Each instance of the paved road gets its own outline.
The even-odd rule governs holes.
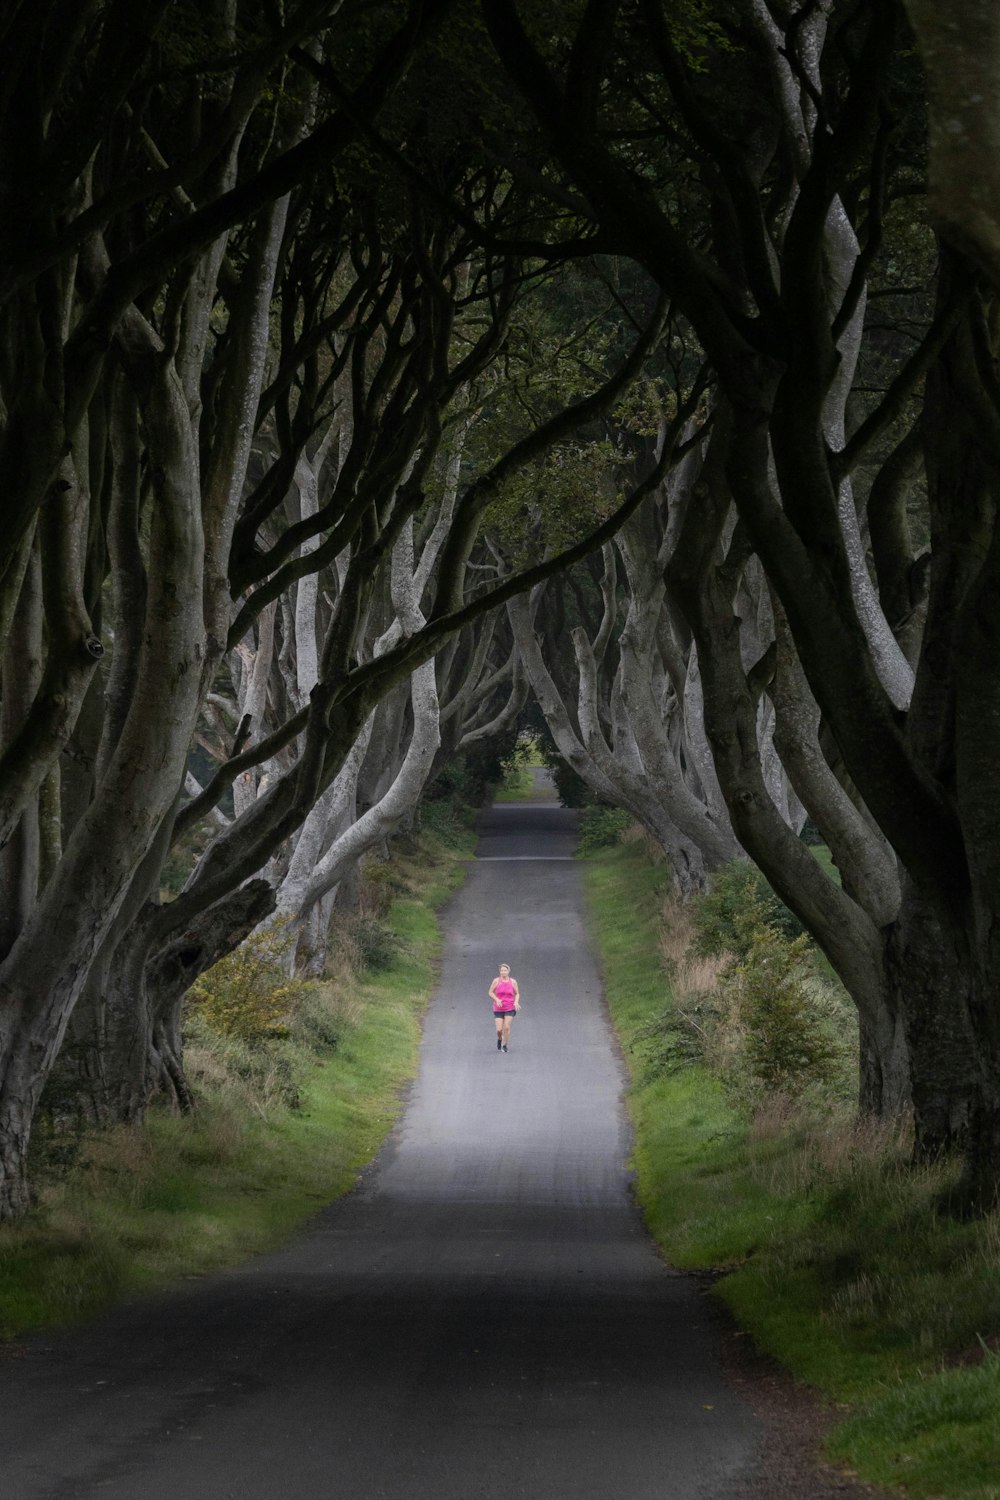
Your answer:
[[[31,1343],[19,1357],[0,1360],[0,1495],[6,1500],[509,1500],[712,1500],[753,1469],[759,1429],[719,1376],[711,1321],[692,1282],[663,1268],[644,1232],[627,1187],[628,1138],[620,1103],[621,1079],[583,926],[572,816],[551,803],[499,805],[484,818],[478,861],[448,913],[441,985],[428,1014],[419,1077],[394,1138],[358,1192],[329,1210],[292,1247],[175,1295],[125,1308],[93,1329]],[[509,961],[525,998],[508,1055],[497,1054],[486,991],[499,961]]]

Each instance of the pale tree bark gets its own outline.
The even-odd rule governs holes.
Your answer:
[[[369,747],[375,715],[371,715],[361,733],[354,742],[334,780],[305,820],[277,889],[276,906],[277,913],[296,919],[307,938],[310,966],[320,970],[326,949],[326,932],[320,930],[312,919],[319,897],[335,891],[340,875],[313,899],[311,910],[307,902],[307,895],[315,871],[333,843],[354,825],[357,815],[357,785],[362,763]],[[298,935],[287,956],[288,968],[293,968],[298,958],[299,942]]]
[[[258,862],[180,902],[170,918],[157,905],[154,851],[170,834],[198,717],[234,627],[234,600],[245,606],[259,527],[241,554],[234,529],[247,491],[248,457],[263,405],[275,268],[288,229],[288,191],[318,181],[361,129],[353,116],[329,109],[304,141],[269,142],[266,129],[243,136],[252,112],[278,82],[283,119],[314,91],[309,77],[285,91],[284,60],[308,38],[317,7],[300,7],[241,58],[240,5],[224,7],[233,27],[233,72],[199,97],[196,132],[158,77],[157,25],[172,9],[158,4],[127,33],[123,50],[108,40],[120,7],[99,8],[60,75],[28,78],[22,65],[42,24],[25,11],[12,19],[11,71],[0,109],[8,149],[19,106],[31,111],[22,153],[6,151],[0,285],[0,475],[7,510],[0,545],[0,621],[29,623],[37,581],[30,557],[37,538],[46,657],[30,703],[4,680],[5,740],[0,745],[0,836],[20,826],[39,851],[21,850],[15,918],[0,970],[0,1218],[26,1207],[25,1155],[35,1106],[77,1000],[92,976],[107,972],[105,1035],[98,1085],[132,1112],[143,1090],[144,1038],[168,1034],[149,999],[151,964],[210,920],[219,935],[184,947],[208,961],[242,930],[238,909]],[[288,821],[272,837],[285,837],[346,749],[327,716],[352,662],[353,613],[399,518],[383,526],[386,495],[374,478],[362,486],[358,459],[353,483],[365,491],[344,509],[338,551],[357,540],[364,560],[342,590],[349,601],[330,635],[308,710],[283,742],[285,749],[301,734],[301,785],[281,789]],[[435,331],[428,317],[416,330],[404,397],[387,406],[379,462],[413,446],[459,382],[430,357]],[[375,113],[398,81],[438,7],[433,1],[406,14],[351,95],[358,119]],[[93,670],[101,652],[100,603],[111,578],[114,658],[105,713]],[[382,298],[376,269],[368,301],[369,337],[391,326],[391,305],[421,278],[398,278]],[[165,162],[149,131],[158,122],[178,150]],[[367,703],[346,710],[343,741],[371,710]],[[117,71],[104,92],[95,61],[113,55]],[[292,380],[323,344],[293,354]],[[60,781],[53,771],[59,756],[81,769]],[[353,250],[365,235],[354,221],[342,231]],[[419,470],[400,510],[418,506]],[[440,280],[410,301],[440,299]],[[248,607],[255,620],[271,601],[261,598]],[[499,317],[510,298],[494,284]],[[278,572],[266,563],[251,584]]]
[[[0,707],[0,743],[9,744],[26,720],[42,679],[44,612],[39,548],[33,545],[22,579],[17,604],[7,637],[2,671],[3,697]],[[2,882],[6,898],[0,920],[0,954],[7,954],[37,899],[40,858],[39,809],[38,799],[30,799],[23,807],[7,843],[0,852],[3,868]]]
[[[463,729],[457,747],[460,752],[470,748],[482,741],[487,741],[501,734],[516,722],[528,699],[528,682],[518,657],[514,656],[512,660],[508,657],[510,689],[506,701],[492,717],[482,717],[476,713]],[[480,694],[483,702],[488,703],[493,693],[508,676],[508,670],[501,669],[480,683]]]
[[[384,841],[414,811],[441,745],[440,712],[433,661],[418,669],[407,688],[390,695],[368,719],[328,789],[320,797],[294,839],[290,853],[274,866],[277,913],[295,918],[295,938],[286,959],[293,968],[304,945],[311,971],[320,972],[325,959],[329,919],[340,884],[366,853]],[[453,435],[444,468],[440,498],[418,541],[412,518],[405,523],[392,551],[386,605],[392,620],[372,643],[359,639],[357,650],[368,659],[376,659],[427,624],[420,606],[451,526],[458,491],[461,459],[470,419],[462,416]],[[320,654],[317,602],[322,574],[297,583],[293,649],[280,665],[293,696],[305,697],[315,684]],[[352,435],[349,411],[350,392],[341,388],[340,396],[348,420],[330,423],[313,457],[301,461],[296,471],[300,518],[316,514],[319,484],[331,482],[324,470],[330,463],[342,468]],[[357,812],[359,782],[372,760],[376,781],[371,805],[359,819]],[[343,587],[348,559],[335,559],[327,580],[335,600]],[[464,391],[457,396],[460,412],[468,398]],[[374,616],[368,615],[368,629],[374,628]]]
[[[676,297],[714,368],[734,417],[726,468],[727,488],[785,612],[805,678],[852,786],[906,870],[896,922],[899,970],[888,978],[907,1013],[918,1139],[928,1153],[968,1145],[978,1203],[993,1206],[1000,1181],[995,1025],[996,841],[983,810],[990,794],[994,684],[985,669],[996,633],[996,474],[995,311],[957,258],[941,257],[939,306],[912,358],[902,362],[881,400],[841,449],[830,443],[828,399],[838,380],[840,342],[880,246],[880,197],[886,185],[888,113],[901,45],[892,4],[858,6],[823,35],[829,5],[757,6],[764,29],[785,18],[766,76],[754,75],[783,124],[777,150],[765,143],[765,169],[734,142],[720,80],[727,63],[721,50],[706,85],[687,68],[653,3],[618,34],[583,24],[567,42],[571,78],[591,77],[590,91],[568,91],[504,0],[480,0],[491,41],[546,134],[561,171],[589,204],[593,219]],[[912,697],[899,693],[865,613],[856,537],[845,535],[843,477],[884,440],[925,377],[938,417],[925,425],[932,533],[927,610],[915,674]],[[996,18],[983,2],[950,7],[910,4],[934,88],[935,203],[956,241],[995,280],[996,150],[985,149],[996,134]],[[687,158],[713,198],[703,246],[652,195],[616,131],[620,116],[604,113],[600,83],[637,45],[646,45],[660,63],[675,115],[647,114],[644,152],[660,130],[663,168],[672,172],[683,131],[691,147]],[[725,679],[727,607],[703,620],[699,654],[713,747],[724,752],[735,798],[746,793],[746,827],[736,826],[749,848],[754,818],[771,803],[754,772],[743,787],[739,740],[752,744],[749,706],[736,675]],[[831,211],[839,202],[865,240],[844,301],[832,317],[827,257]],[[885,948],[864,939],[874,970],[885,967]],[[783,862],[772,854],[771,882],[780,890]],[[718,655],[710,659],[705,642],[719,633]],[[952,391],[933,391],[941,375]]]
[[[236,650],[243,669],[236,687],[237,721],[245,727],[249,744],[262,739],[266,720],[268,685],[274,658],[275,604],[264,607],[258,619],[255,647],[242,642]],[[261,773],[256,769],[246,772],[234,782],[234,815],[238,817],[257,796],[261,786]]]
[[[891,857],[836,782],[818,744],[819,719],[780,614],[774,664],[757,682],[742,653],[734,609],[748,560],[741,536],[727,524],[733,506],[721,463],[728,441],[721,412],[707,456],[698,505],[690,505],[668,568],[669,583],[695,634],[702,668],[706,733],[737,837],[777,893],[818,941],[857,1006],[862,1038],[858,1097],[865,1112],[881,1115],[897,1114],[908,1098],[907,1052],[903,1034],[903,1017],[892,986],[881,922],[894,916],[899,892]],[[841,856],[849,859],[843,889],[835,887],[779,810],[766,777],[759,736],[761,692],[774,703],[776,747],[797,795]],[[857,898],[867,894],[870,908]]]
[[[144,802],[120,848],[119,886],[77,948],[66,931],[63,963],[74,982],[53,995],[53,1006],[39,1023],[53,1036],[38,1066],[32,1101],[44,1082],[68,1020],[94,966],[108,979],[103,993],[91,992],[77,1028],[80,1054],[101,1059],[87,1072],[94,1114],[130,1118],[141,1112],[147,1092],[149,1047],[156,1017],[147,1005],[142,977],[145,951],[136,933],[114,940],[123,903],[137,914],[144,900],[156,897],[158,861],[143,875],[143,864],[172,815],[200,702],[210,686],[232,610],[226,583],[227,554],[245,481],[252,425],[262,385],[270,303],[288,200],[279,200],[264,216],[255,234],[232,328],[236,353],[213,412],[227,438],[214,446],[209,470],[203,476],[197,442],[203,413],[193,370],[204,368],[211,330],[208,314],[197,309],[198,296],[212,305],[227,243],[224,233],[200,260],[186,289],[176,347],[168,354],[157,334],[134,308],[126,309],[119,324],[118,343],[132,397],[119,388],[115,406],[115,464],[109,532],[109,554],[115,577],[116,649],[92,802],[75,826],[67,855],[78,840],[83,860],[94,812],[115,782],[116,766],[142,700],[153,733],[153,702],[167,680],[173,689],[161,727],[162,753],[148,799],[134,782],[131,794]],[[187,510],[191,545],[170,559],[157,555],[175,544],[157,540],[155,527],[146,558],[139,540],[139,466],[132,423],[140,412],[153,476],[153,510]],[[198,637],[197,650],[181,651],[170,670],[168,650],[178,648],[179,636],[165,631],[163,655],[149,678],[149,636],[159,633],[165,570],[180,568],[184,587],[173,574],[176,609],[183,606]],[[88,251],[88,272],[96,279],[109,275],[109,259],[97,242]],[[236,180],[233,152],[222,169],[222,192]]]
[[[0,970],[3,1019],[0,1023],[0,1218],[23,1213],[28,1195],[25,1160],[35,1106],[90,967],[127,893],[135,869],[174,800],[197,717],[206,649],[202,589],[203,538],[200,511],[191,494],[190,475],[198,470],[186,402],[172,367],[163,363],[146,330],[137,325],[129,337],[136,375],[150,397],[146,413],[147,439],[156,464],[156,494],[150,543],[149,610],[158,627],[145,635],[136,687],[120,738],[93,803],[78,824],[63,857]],[[174,686],[169,712],[164,714],[159,682],[169,674]],[[95,869],[92,852],[96,846],[106,851],[103,864]]]
[[[320,629],[317,619],[317,608],[319,600],[319,576],[311,570],[298,580],[295,592],[294,623],[295,694],[299,708],[307,701],[309,694],[319,679],[319,639]],[[295,480],[299,503],[298,520],[311,520],[319,510],[318,489],[331,448],[335,442],[344,445],[345,435],[337,421],[332,418],[316,451],[311,457],[302,452],[296,465]],[[302,542],[300,557],[307,558],[319,546],[319,535],[313,535]]]
[[[867,299],[865,282],[855,280],[861,249],[857,234],[839,195],[833,197],[826,215],[821,244],[826,318],[831,326],[844,322],[833,349],[832,371],[818,416],[823,437],[832,454],[842,453],[847,441],[847,408],[861,354]],[[785,228],[798,197],[798,184],[808,173],[813,162],[818,99],[822,96],[821,62],[833,7],[827,0],[811,8],[800,23],[795,63],[790,57],[785,32],[761,0],[753,0],[754,21],[766,47],[784,119],[784,138],[794,153],[797,179],[777,220]],[[907,708],[913,687],[913,671],[887,621],[868,567],[856,500],[850,474],[843,473],[837,486],[838,518],[855,611],[865,635],[879,679],[897,710]]]
[[[669,859],[678,888],[685,893],[705,887],[709,873],[741,854],[704,739],[699,678],[689,628],[678,618],[664,580],[664,570],[679,532],[678,518],[690,498],[701,456],[695,432],[688,430],[692,443],[659,492],[644,501],[624,525],[613,547],[605,550],[601,586],[602,614],[592,642],[582,626],[572,632],[575,661],[574,687],[560,689],[554,671],[559,656],[567,666],[560,642],[544,635],[539,646],[523,600],[509,606],[521,659],[561,754],[600,798],[629,809],[659,841]],[[612,642],[616,663],[613,673],[606,668]],[[698,716],[689,728],[687,715]]]
[[[493,691],[512,678],[516,653],[513,648],[508,651],[503,662],[483,680],[497,633],[498,615],[493,615],[483,622],[479,629],[464,632],[438,657],[439,683],[442,699],[441,721],[443,729],[454,722],[456,728],[452,738],[452,749],[457,742],[456,735],[489,716]]]
[[[648,501],[622,530],[617,544],[622,557],[627,588],[625,621],[618,638],[621,699],[646,777],[675,821],[703,853],[708,873],[742,853],[727,812],[719,797],[714,766],[700,765],[698,751],[703,739],[696,653],[688,631],[678,634],[676,613],[664,580],[671,546],[667,533],[677,515],[690,500],[690,467],[699,463],[697,447],[687,455],[676,486],[669,480],[660,506]],[[683,667],[683,683],[679,685],[677,663]],[[698,721],[689,728],[688,715],[698,715]],[[662,526],[664,512],[671,520]]]
[[[298,906],[299,913],[305,915],[316,902],[334,888],[365,853],[397,828],[404,817],[414,809],[431,770],[440,740],[434,663],[430,662],[417,669],[411,680],[411,700],[413,728],[405,756],[397,774],[379,801],[336,837],[312,871],[302,890]]]
[[[72,456],[62,464],[58,488],[40,521],[39,545],[42,549],[42,585],[49,642],[42,674],[30,706],[10,728],[10,737],[0,753],[0,848],[12,834],[24,809],[31,805],[75,727],[98,660],[105,651],[94,630],[83,597],[83,573],[89,502]],[[32,576],[26,571],[21,588],[33,589]]]
[[[619,712],[611,742],[606,736],[597,711],[596,676],[587,643],[579,639],[575,646],[579,673],[579,693],[574,712],[557,685],[535,631],[529,603],[522,598],[509,602],[508,611],[523,668],[545,716],[559,753],[599,799],[625,809],[646,827],[667,853],[678,888],[686,892],[704,886],[706,875],[706,852],[670,815],[679,806],[683,817],[692,799],[679,785],[654,784],[647,773],[627,714]],[[738,851],[734,843],[726,852],[735,855]]]
[[[780,606],[775,602],[777,645],[774,671],[766,690],[776,712],[775,745],[792,786],[828,845],[845,893],[868,918],[885,945],[881,975],[873,960],[863,974],[850,976],[855,985],[863,982],[871,997],[857,1001],[861,1028],[859,1096],[862,1110],[873,1115],[897,1115],[910,1099],[909,1056],[905,1032],[906,1014],[892,981],[894,969],[890,937],[899,914],[901,898],[900,874],[895,855],[877,827],[831,768],[820,744],[821,716],[798,661]]]
[[[191,312],[170,371],[174,426],[178,442],[185,446],[185,467],[178,470],[177,484],[186,488],[186,504],[199,515],[198,609],[204,635],[198,658],[197,714],[212,683],[232,609],[226,582],[226,560],[250,454],[248,414],[256,410],[262,384],[269,312],[286,203],[281,201],[266,215],[256,234],[249,281],[234,324],[238,354],[220,393],[219,415],[231,439],[215,448],[210,474],[203,476],[197,446],[202,408],[181,376],[205,359],[209,322]],[[159,861],[142,864],[156,840],[151,837],[138,862],[130,887],[131,920],[116,939],[117,926],[108,925],[83,966],[84,980],[90,963],[102,958],[92,984],[74,1030],[76,1054],[86,1060],[84,1083],[92,1113],[99,1119],[136,1119],[142,1114],[153,1077],[153,1033],[158,1020],[143,977],[148,954],[149,924],[141,914],[144,902],[157,900]],[[115,498],[114,557],[120,592],[117,613],[120,648],[115,669],[114,713],[106,721],[102,753],[108,777],[122,735],[121,716],[133,714],[145,669],[140,643],[158,617],[151,584],[144,584],[135,492],[123,489],[135,475],[127,427],[117,448],[128,457]],[[137,377],[137,365],[158,352],[156,336],[131,312],[123,324],[122,340],[145,427],[163,418],[152,409],[163,396]],[[263,719],[267,672],[273,647],[273,609],[262,612],[257,655],[263,659],[255,676],[252,663],[246,680],[251,711]],[[176,746],[160,773],[173,776],[173,796],[159,811],[168,833],[179,786],[186,780],[187,745],[180,756]],[[201,264],[194,282],[212,302],[215,294]],[[224,240],[207,259],[218,271],[225,246]],[[133,408],[126,403],[120,409],[126,422]],[[194,290],[189,286],[185,304],[191,309]],[[69,1008],[86,991],[81,983]]]
[[[398,759],[396,736],[378,747],[384,762],[398,761],[377,801],[359,817],[353,817],[358,778],[365,757],[372,745],[372,718],[351,749],[337,777],[304,826],[277,897],[277,912],[293,915],[301,925],[367,852],[388,836],[414,810],[433,767],[440,740],[440,717],[435,664],[432,659],[414,672],[409,687],[411,726],[405,753]],[[419,600],[430,570],[445,533],[432,531],[418,566],[415,560],[412,518],[405,524],[392,552],[390,594],[395,620],[374,645],[374,658],[426,624]],[[325,947],[325,934],[313,933],[313,962],[320,965]],[[444,506],[455,502],[446,487]]]
[[[871,917],[878,929],[890,926],[899,910],[900,890],[898,863],[887,841],[832,769],[822,751],[820,739],[821,714],[804,676],[779,604],[775,601],[776,649],[774,671],[765,688],[777,714],[775,742],[787,774],[810,816],[820,828],[842,878],[843,887]]]

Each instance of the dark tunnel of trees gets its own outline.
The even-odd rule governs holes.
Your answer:
[[[683,895],[735,858],[749,857],[822,949],[859,1011],[859,1106],[877,1115],[912,1110],[917,1156],[962,1151],[968,1207],[992,1207],[1000,1178],[1000,657],[999,182],[991,47],[1000,23],[987,0],[939,9],[923,0],[685,0],[480,0],[288,0],[63,0],[50,7],[7,6],[0,24],[0,238],[0,1219],[28,1207],[27,1144],[44,1085],[71,1041],[76,1089],[96,1120],[137,1120],[156,1089],[187,1106],[180,1005],[200,974],[276,914],[290,920],[315,963],[335,904],[362,856],[410,816],[430,782],[457,756],[491,756],[531,711],[580,785],[635,817],[664,850]],[[841,882],[832,884],[800,836],[806,820],[830,848]],[[178,889],[164,890],[164,869],[194,847]]]

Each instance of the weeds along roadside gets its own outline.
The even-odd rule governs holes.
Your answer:
[[[441,933],[434,913],[461,881],[475,839],[471,815],[453,798],[423,805],[418,833],[393,841],[389,861],[368,866],[357,911],[336,925],[328,976],[313,984],[284,980],[279,971],[281,931],[252,943],[205,976],[189,1012],[185,1056],[198,1107],[183,1118],[153,1104],[143,1127],[69,1133],[42,1122],[36,1137],[37,1208],[21,1226],[0,1228],[0,1337],[87,1319],[121,1297],[230,1265],[278,1243],[318,1209],[347,1191],[383,1141],[400,1108],[402,1085],[416,1074],[421,1006],[432,992]]]
[[[631,1076],[628,1104],[634,1127],[637,1191],[650,1228],[672,1265],[718,1273],[713,1289],[759,1346],[836,1403],[845,1418],[827,1440],[828,1456],[877,1483],[903,1487],[912,1500],[1000,1500],[1000,1218],[962,1224],[940,1210],[958,1170],[953,1163],[915,1169],[909,1162],[906,1128],[857,1121],[843,1080],[851,1042],[849,1013],[807,954],[799,976],[806,982],[814,1038],[824,1045],[804,1055],[819,1065],[803,1087],[768,1087],[753,1077],[755,1057],[747,1054],[747,1013],[763,997],[746,994],[746,975],[731,972],[719,995],[724,960],[707,952],[691,914],[670,900],[668,872],[639,835],[610,831],[592,841],[584,872],[591,923],[613,1018]],[[762,892],[754,880],[739,900],[737,870],[709,922],[744,921]]]

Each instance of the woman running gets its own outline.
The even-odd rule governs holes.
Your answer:
[[[513,1016],[518,1012],[520,1007],[518,982],[511,978],[509,964],[500,964],[499,973],[490,986],[489,995],[493,1005],[493,1012],[496,1025],[497,1050],[507,1053]]]

